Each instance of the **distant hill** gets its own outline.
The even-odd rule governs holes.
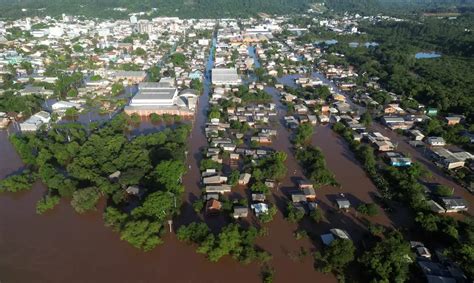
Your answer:
[[[346,11],[365,13],[372,13],[395,9],[407,11],[411,9],[435,9],[441,7],[451,8],[462,6],[474,6],[474,0],[0,0],[0,17],[15,18],[27,15],[31,16],[38,15],[48,15],[55,16],[63,13],[76,14],[81,14],[94,17],[124,17],[131,12],[149,12],[152,8],[156,9],[153,15],[178,16],[184,18],[197,17],[201,18],[244,17],[255,16],[259,13],[276,14],[300,13],[312,7],[314,3],[324,2],[328,8],[339,12]],[[125,12],[114,8],[126,8]],[[23,13],[22,9],[29,9]]]

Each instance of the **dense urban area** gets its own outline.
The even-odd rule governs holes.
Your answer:
[[[370,1],[330,1],[326,4],[309,1],[225,1],[219,9],[207,1],[163,2],[163,12],[150,2],[104,1],[104,9],[75,1],[4,4],[0,19],[0,282],[297,282],[471,282],[474,278],[474,221],[471,214],[474,201],[474,34],[474,14],[471,9],[435,8],[421,12],[422,1],[409,13],[398,13],[400,6],[384,11]]]

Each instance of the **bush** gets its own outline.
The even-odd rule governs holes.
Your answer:
[[[232,170],[232,171],[228,179],[228,184],[232,186],[233,186],[237,185],[240,175],[240,174],[239,170]]]
[[[198,213],[202,211],[204,207],[205,203],[203,199],[199,199],[195,201],[192,206],[193,206],[194,209],[196,213]]]
[[[202,159],[200,165],[200,170],[203,171],[204,171],[208,169],[212,169],[221,170],[222,166],[223,165],[219,163],[210,159]]]
[[[60,197],[58,196],[51,195],[47,195],[37,202],[36,209],[37,214],[42,214],[49,210],[52,210],[60,201]]]
[[[162,120],[161,116],[155,113],[151,113],[153,114],[149,114],[151,115],[149,116],[152,123],[158,123],[162,121]]]
[[[275,270],[272,268],[266,265],[267,266],[262,267],[261,275],[263,283],[272,283],[274,279],[275,275]]]
[[[105,226],[110,227],[115,231],[120,231],[121,226],[123,225],[128,216],[126,213],[123,213],[117,209],[111,206],[107,207],[103,215],[104,223],[105,221]]]
[[[100,196],[98,190],[94,188],[84,188],[86,189],[81,189],[74,192],[72,197],[71,204],[78,213],[84,213],[90,210],[94,210],[96,205],[99,200]]]
[[[255,193],[259,193],[268,194],[269,192],[269,188],[262,182],[259,181],[255,183],[251,186],[251,191]]]
[[[321,185],[319,186],[328,185],[338,185],[333,174],[328,170],[323,154],[319,148],[311,146],[309,146],[297,150],[296,157],[304,169],[306,177],[310,180],[316,185]]]
[[[258,230],[254,227],[252,227],[245,229],[236,224],[230,224],[224,227],[218,235],[211,234],[209,227],[204,223],[193,223],[187,226],[183,226],[179,228],[177,234],[179,240],[198,244],[197,253],[207,254],[209,261],[216,262],[225,255],[230,255],[235,259],[243,263],[249,263],[253,261],[258,260],[263,262],[268,261],[271,257],[268,253],[257,248],[254,244],[255,240],[259,235]]]
[[[263,223],[268,223],[272,221],[275,214],[276,214],[277,210],[276,206],[274,205],[270,205],[268,212],[263,214],[260,214],[258,218]]]
[[[138,114],[134,113],[130,116],[131,123],[132,122],[134,124],[139,124],[141,122],[141,118]]]
[[[317,209],[313,211],[312,211],[310,215],[313,220],[317,223],[321,222],[323,220],[324,216],[323,211],[321,209]]]
[[[296,223],[302,220],[305,214],[302,210],[297,209],[292,203],[289,203],[287,209],[287,220],[293,223]]]
[[[343,274],[346,265],[354,260],[355,248],[351,240],[343,239],[337,239],[332,241],[330,245],[323,250],[323,253],[315,253],[315,259],[320,270],[325,273],[334,272],[338,274]]]
[[[0,191],[16,192],[21,191],[28,190],[32,188],[32,184],[36,181],[37,176],[35,173],[31,173],[29,170],[25,170],[19,174],[10,176],[0,181]]]
[[[438,185],[435,190],[435,194],[441,197],[448,197],[453,195],[453,189],[449,188],[448,186],[442,185]]]
[[[147,220],[140,220],[138,221],[131,221],[125,224],[121,233],[121,239],[127,241],[133,246],[144,251],[150,251],[159,244],[163,243],[162,239],[157,236],[162,226],[160,223],[155,222],[151,222]]]
[[[378,214],[378,210],[377,206],[373,203],[370,203],[366,204],[362,204],[357,207],[357,211],[361,213],[362,214],[369,216],[374,216]]]
[[[296,145],[300,145],[305,144],[309,142],[313,134],[314,130],[312,125],[308,123],[304,123],[300,125],[299,125],[297,129],[296,130],[295,136],[293,141]]]
[[[304,239],[302,238],[307,238],[308,236],[307,232],[304,230],[298,230],[294,232],[294,235],[297,240]]]
[[[385,227],[381,225],[377,224],[374,224],[370,223],[368,227],[369,232],[373,235],[375,236],[379,236],[383,235],[384,231],[385,231]]]

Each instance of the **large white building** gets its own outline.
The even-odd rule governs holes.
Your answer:
[[[148,116],[153,113],[160,114],[158,115],[167,114],[185,116],[193,116],[197,100],[197,93],[192,90],[185,90],[180,93],[178,91],[174,86],[173,83],[165,79],[158,83],[150,82],[143,82],[139,84],[139,91],[131,100],[128,106],[124,107],[127,114],[131,114],[135,113],[141,116]]]
[[[137,94],[131,99],[130,106],[173,106],[178,93],[177,89],[173,87],[169,86],[169,84],[161,83],[152,83],[146,82],[139,84],[139,90]]]
[[[212,71],[212,81],[213,85],[237,86],[242,84],[242,81],[235,68],[213,68]]]

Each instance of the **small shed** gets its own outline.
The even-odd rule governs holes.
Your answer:
[[[127,194],[132,195],[138,195],[140,192],[140,190],[138,186],[129,186],[128,188],[127,186],[126,192]]]
[[[241,218],[246,218],[248,215],[248,208],[243,206],[235,206],[234,209],[233,213],[233,217],[236,219]]]
[[[336,203],[339,209],[349,209],[350,207],[350,203],[348,199],[344,198],[338,198],[337,200],[336,198]]]
[[[291,195],[292,201],[293,203],[306,202],[306,200],[307,200],[305,195],[301,193],[295,193]]]
[[[264,184],[270,189],[273,189],[275,186],[275,182],[272,180],[266,180]]]
[[[121,174],[121,172],[117,170],[118,171],[116,171],[108,176],[108,179],[111,181],[117,181],[119,178]]]
[[[351,240],[347,231],[341,229],[333,228],[335,229],[330,229],[330,233],[325,234],[321,235],[321,239],[324,245],[329,246],[336,238],[348,240]]]
[[[251,176],[249,173],[243,173],[245,174],[241,174],[239,178],[238,183],[240,185],[247,185],[249,183]]]
[[[263,202],[267,199],[266,198],[265,194],[261,193],[253,193],[251,196],[253,202]]]

